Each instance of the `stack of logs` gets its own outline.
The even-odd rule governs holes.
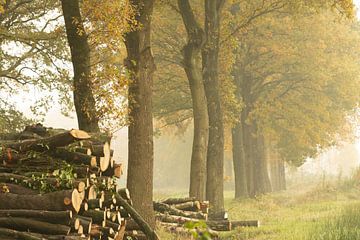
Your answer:
[[[121,164],[114,163],[113,154],[106,136],[88,134],[80,130],[67,131],[63,130],[47,129],[38,124],[26,128],[23,132],[14,134],[3,134],[1,138],[0,191],[0,239],[66,239],[70,240],[81,239],[113,239],[122,240],[125,232],[126,218],[132,210],[130,196],[127,189],[118,189],[114,181],[122,175]]]
[[[202,222],[206,223],[207,230],[211,235],[216,236],[218,235],[217,231],[231,231],[238,227],[259,227],[261,223],[257,220],[239,221],[229,221],[227,212],[222,212],[215,215],[209,215],[209,202],[205,201],[201,202],[193,198],[186,197],[188,198],[171,198],[158,202],[154,202],[154,209],[156,212],[156,218],[162,227],[173,233],[186,233],[189,229],[184,228],[184,224],[190,222],[197,223]]]

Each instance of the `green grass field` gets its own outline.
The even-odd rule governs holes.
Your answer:
[[[231,220],[252,220],[257,219],[261,221],[261,227],[257,228],[239,228],[233,231],[227,232],[221,234],[221,239],[256,240],[355,240],[360,239],[360,187],[353,181],[347,181],[339,183],[325,183],[303,186],[293,186],[287,191],[265,195],[249,200],[236,200],[232,199],[233,193],[227,191],[225,195],[226,201],[225,205]],[[160,229],[160,234],[163,239],[192,239],[182,236],[177,236],[169,234]]]

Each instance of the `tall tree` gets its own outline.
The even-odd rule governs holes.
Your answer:
[[[70,47],[74,73],[73,85],[74,103],[78,121],[79,128],[86,131],[95,132],[99,131],[98,121],[99,121],[96,113],[95,100],[92,92],[91,81],[90,47],[89,46],[80,11],[79,0],[61,0],[68,42]]]
[[[195,18],[193,11],[188,0],[178,0],[178,6],[187,32],[188,40],[187,44],[182,48],[183,58],[183,65],[188,79],[191,92],[192,103],[194,124],[194,129],[190,176],[190,184],[189,195],[201,200],[205,200],[206,172],[206,159],[208,135],[208,120],[207,103],[206,99],[201,67],[201,51],[206,38],[203,30],[200,26]]]
[[[153,132],[152,103],[153,74],[155,66],[151,50],[151,41],[150,37],[151,31],[151,18],[154,0],[132,0],[131,3],[137,11],[134,19],[138,22],[139,28],[125,35],[125,42],[128,56],[126,60],[126,65],[130,73],[129,95],[128,96],[130,112],[129,114],[130,122],[128,135],[129,135],[128,151],[129,155],[128,162],[128,172],[127,185],[132,195],[133,204],[136,209],[153,228],[155,225],[153,206]]]
[[[205,0],[205,26],[206,42],[202,50],[203,74],[206,98],[209,117],[209,135],[207,155],[207,170],[206,193],[207,200],[211,201],[212,211],[215,213],[223,211],[224,207],[223,182],[224,178],[224,169],[223,165],[224,159],[224,131],[223,112],[221,100],[219,76],[218,69],[219,59],[220,27],[221,13],[224,2],[223,0]]]
[[[336,142],[336,136],[346,136],[347,132],[343,128],[346,116],[356,107],[356,94],[352,89],[358,80],[355,76],[359,70],[353,63],[357,61],[358,55],[353,53],[349,50],[358,47],[353,38],[357,38],[358,34],[356,25],[343,21],[337,22],[333,20],[340,16],[333,13],[326,12],[318,14],[301,13],[296,19],[288,15],[278,14],[265,17],[249,28],[243,38],[234,70],[234,74],[240,95],[239,100],[244,102],[242,127],[244,135],[244,146],[247,163],[252,163],[252,171],[247,170],[247,180],[254,183],[248,185],[248,190],[252,194],[267,192],[268,179],[265,160],[264,153],[266,142],[279,152],[281,159],[285,160],[290,164],[297,166],[301,165],[306,158],[315,156],[320,148],[325,148]],[[278,167],[280,180],[284,181],[284,168],[281,162]],[[280,182],[280,188],[284,187],[284,182]],[[321,30],[326,25],[326,30]]]

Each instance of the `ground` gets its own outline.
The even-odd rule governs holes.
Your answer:
[[[353,240],[360,239],[360,187],[358,179],[351,178],[351,179],[327,181],[319,181],[315,183],[292,184],[287,191],[260,196],[258,198],[249,200],[234,200],[232,192],[225,192],[226,202],[226,209],[228,210],[230,218],[234,220],[252,220],[257,219],[261,221],[261,227],[257,228],[240,228],[233,231],[221,234],[221,239],[252,240]],[[160,234],[163,239],[190,239],[183,236],[177,236],[171,235],[160,229]]]

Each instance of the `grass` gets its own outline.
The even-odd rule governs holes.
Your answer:
[[[348,181],[334,184],[324,183],[317,186],[308,187],[300,186],[284,192],[265,195],[259,197],[255,199],[237,200],[232,199],[233,193],[229,192],[225,192],[225,205],[232,220],[249,220],[258,219],[261,223],[261,227],[257,228],[239,228],[230,232],[221,233],[221,239],[248,240],[351,240],[360,239],[360,188],[353,182]],[[160,230],[161,239],[190,239],[183,236],[178,236],[172,235]]]

